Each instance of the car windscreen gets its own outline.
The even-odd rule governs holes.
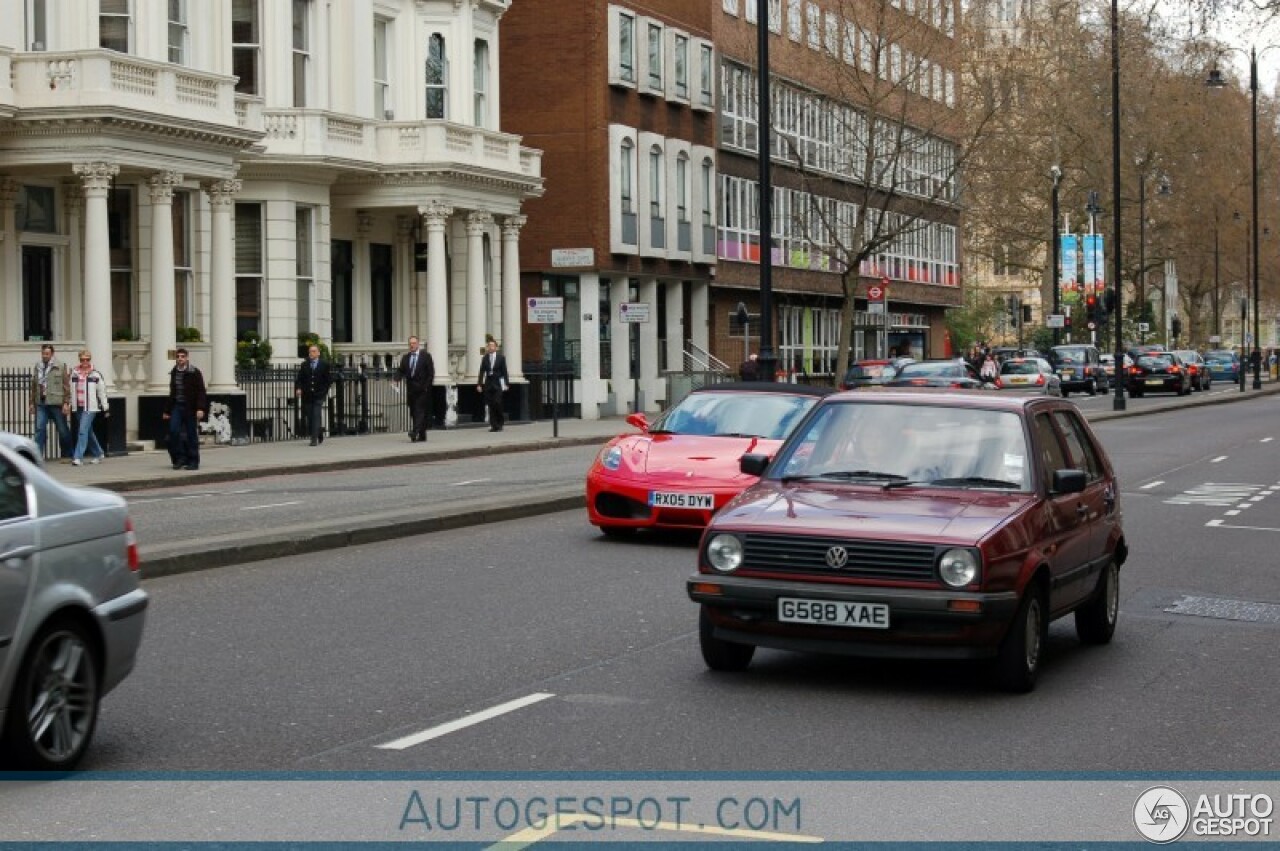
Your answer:
[[[1162,368],[1174,365],[1173,357],[1168,354],[1142,354],[1137,359],[1137,364],[1142,367],[1147,368]]]
[[[1056,363],[1085,363],[1087,360],[1087,350],[1082,348],[1056,348],[1050,351],[1050,361]]]
[[[887,371],[891,377],[893,370],[891,366],[883,364],[869,365],[856,365],[850,368],[848,373],[848,377],[853,380],[862,379],[874,379],[884,377],[884,373]]]
[[[1232,363],[1235,359],[1234,353],[1227,351],[1209,351],[1204,356],[1207,361],[1211,363]]]
[[[825,404],[794,433],[769,469],[769,478],[911,486],[930,484],[943,487],[969,487],[1027,491],[1031,489],[1030,458],[1020,416],[1013,412],[937,406],[855,402]]]
[[[818,401],[818,397],[756,392],[706,392],[691,394],[656,420],[650,428],[650,432],[695,435],[748,436],[782,440]]]

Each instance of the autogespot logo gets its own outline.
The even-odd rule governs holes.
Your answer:
[[[1186,799],[1177,791],[1169,787],[1157,786],[1146,790],[1136,801],[1133,814],[1136,827],[1143,837],[1152,842],[1161,844],[1172,842],[1180,838],[1186,832],[1189,822],[1189,809]]]

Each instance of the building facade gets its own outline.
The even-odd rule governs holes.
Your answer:
[[[580,379],[575,390],[584,418],[637,409],[657,410],[667,391],[664,373],[719,364],[734,368],[758,347],[760,258],[755,0],[722,0],[586,3],[546,0],[513,5],[503,27],[503,124],[542,151],[547,194],[530,202],[521,256],[525,294],[566,297],[563,337],[573,345],[557,349],[549,329],[526,329],[526,349],[572,360]],[[945,309],[961,304],[956,179],[959,96],[954,3],[920,0],[860,3],[769,0],[774,141],[773,236],[774,346],[784,372],[835,378],[846,264],[860,212],[881,225],[881,242],[852,275],[856,299],[850,336],[853,357],[873,356],[891,346],[924,358],[945,353]],[[866,284],[889,281],[888,322],[867,310]],[[569,39],[581,49],[575,62],[547,61],[547,45]],[[894,133],[894,146],[870,138],[877,111]],[[741,303],[751,319],[745,327],[734,319]],[[857,93],[873,92],[881,79],[882,102]],[[852,153],[878,146],[881,152],[868,158]]]
[[[0,366],[30,365],[44,339],[66,350],[88,347],[135,423],[139,400],[165,393],[172,350],[181,337],[216,393],[234,394],[237,343],[257,336],[271,345],[273,363],[295,363],[300,338],[316,335],[350,363],[386,363],[411,333],[420,336],[436,361],[438,382],[471,389],[487,334],[502,341],[516,374],[522,361],[518,255],[526,202],[542,193],[541,153],[501,129],[500,23],[510,0],[343,0],[339,2],[255,0],[1,0],[0,87]]]

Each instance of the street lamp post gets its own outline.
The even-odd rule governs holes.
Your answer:
[[[1251,116],[1251,197],[1252,209],[1251,242],[1253,250],[1252,293],[1254,316],[1253,324],[1251,360],[1254,368],[1253,389],[1261,389],[1260,327],[1259,322],[1260,304],[1258,267],[1259,227],[1258,196],[1259,192],[1257,127],[1258,113],[1258,50],[1252,46],[1249,51],[1250,69]],[[1212,88],[1222,88],[1227,84],[1219,69],[1215,68],[1210,71],[1206,84]],[[1263,48],[1263,53],[1275,46]]]
[[[1146,297],[1146,277],[1145,238],[1146,218],[1145,209],[1146,197],[1145,188],[1148,176],[1144,167],[1140,173],[1139,190],[1139,264],[1137,280],[1138,292],[1138,323],[1139,343],[1145,343],[1145,332],[1142,325],[1148,324],[1150,312]],[[1171,190],[1167,178],[1161,174],[1157,195],[1162,196],[1171,195]],[[1168,306],[1162,301],[1162,313],[1168,314]],[[1166,345],[1170,342],[1166,339]]]
[[[1061,168],[1055,164],[1050,168],[1050,175],[1052,180],[1051,207],[1052,220],[1051,237],[1052,269],[1051,275],[1053,315],[1057,316],[1061,314],[1060,299],[1060,254],[1061,244],[1059,218],[1059,190],[1062,174]],[[1060,342],[1060,329],[1056,324],[1053,330],[1053,343],[1056,347]]]
[[[771,157],[770,78],[768,40],[770,30],[768,24],[768,0],[757,0],[758,98],[758,153],[760,253],[760,347],[758,359],[758,373],[770,381],[775,380],[777,364],[773,341],[772,253]]]
[[[1117,372],[1122,368],[1124,361],[1123,336],[1121,332],[1123,308],[1121,281],[1121,207],[1120,81],[1118,0],[1111,0],[1110,23],[1112,136],[1113,220],[1113,279],[1115,311],[1115,362]],[[1124,386],[1126,382],[1116,381],[1113,410],[1126,410]]]

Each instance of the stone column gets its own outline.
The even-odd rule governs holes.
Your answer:
[[[705,280],[695,280],[691,282],[690,301],[689,334],[690,342],[705,351],[709,351],[709,282]]]
[[[0,177],[0,305],[3,309],[3,317],[0,321],[0,339],[14,341],[24,340],[23,315],[23,285],[20,272],[19,253],[15,216],[16,204],[20,189],[20,182],[8,177]]]
[[[414,217],[401,215],[396,217],[395,275],[393,311],[393,340],[400,341],[407,340],[408,336],[425,334],[425,327],[419,324],[418,300],[414,256]]]
[[[82,286],[83,272],[83,238],[81,229],[83,206],[83,194],[81,185],[67,180],[62,187],[67,220],[68,243],[66,260],[67,266],[61,291],[64,297],[63,306],[63,338],[80,339],[83,335],[83,301],[84,291]]]
[[[426,347],[432,356],[438,378],[449,376],[449,316],[445,226],[453,213],[453,208],[434,201],[417,208],[427,230],[428,244],[428,261],[426,303]]]
[[[521,291],[519,251],[519,232],[528,220],[524,215],[506,216],[502,223],[502,323],[501,334],[503,350],[512,381],[523,380],[522,367],[522,331],[521,314],[523,302]]]
[[[86,346],[93,355],[94,363],[106,380],[108,392],[113,391],[115,382],[112,355],[112,315],[108,218],[108,194],[112,180],[119,172],[118,164],[101,162],[75,164],[72,171],[83,180],[86,204],[85,218],[84,337]]]
[[[176,311],[174,269],[174,248],[172,210],[173,188],[182,183],[183,175],[170,171],[156,174],[148,179],[152,209],[151,294],[150,351],[147,392],[167,392],[169,363],[168,346],[176,342]]]
[[[683,361],[684,343],[683,281],[669,281],[665,284],[666,326],[666,362],[668,371],[682,371],[684,367]],[[655,309],[655,319],[657,314]]]
[[[599,405],[604,401],[600,371],[600,358],[599,331],[601,318],[599,314],[600,304],[600,281],[598,272],[591,271],[579,274],[579,288],[581,303],[580,331],[581,341],[581,419],[586,420],[596,420],[600,417]],[[575,317],[566,315],[565,322],[575,321]]]
[[[236,305],[234,270],[234,249],[232,219],[235,195],[242,189],[242,182],[236,178],[203,182],[202,187],[209,199],[211,215],[210,276],[208,291],[210,295],[208,334],[211,346],[208,391],[224,393],[238,390],[235,377],[236,333],[235,313]]]
[[[629,300],[629,279],[624,276],[611,279],[609,286],[610,304],[609,302],[611,337],[611,387],[617,406],[616,414],[624,414],[628,412],[630,404],[634,402],[633,383],[630,367],[630,337],[632,333],[631,325],[620,321],[620,307]]]
[[[483,234],[493,221],[489,212],[473,211],[466,218],[467,248],[467,266],[466,273],[467,289],[465,346],[467,354],[466,362],[469,376],[479,374],[488,321],[484,287]],[[506,358],[510,369],[510,357]],[[499,341],[504,347],[506,341]],[[495,328],[499,335],[502,330]]]
[[[353,288],[352,303],[353,342],[368,345],[372,340],[373,326],[372,307],[371,268],[369,249],[369,237],[374,225],[374,216],[367,211],[359,209],[356,216],[356,238],[353,248]]]
[[[639,356],[640,384],[644,397],[642,410],[647,411],[657,410],[656,401],[659,395],[665,392],[660,386],[658,380],[658,349],[657,316],[658,283],[656,277],[641,278],[639,301],[649,305],[650,321],[639,324],[640,342]]]

